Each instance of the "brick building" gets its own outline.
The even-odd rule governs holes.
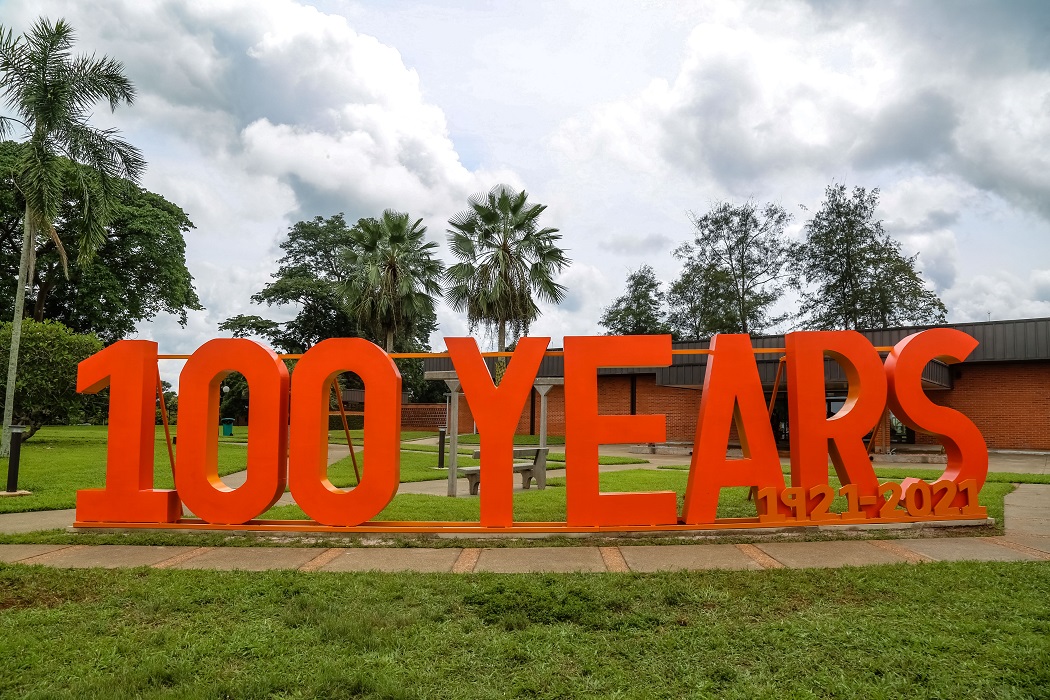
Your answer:
[[[963,412],[979,427],[990,449],[1050,450],[1050,319],[1029,319],[948,325],[977,338],[979,345],[965,362],[950,366],[932,361],[924,373],[924,387],[933,401]],[[704,355],[675,355],[671,366],[655,368],[604,368],[599,370],[599,411],[604,414],[666,414],[668,442],[689,442],[693,441],[706,363]],[[445,405],[404,407],[403,429],[435,429],[444,423]],[[825,374],[829,414],[840,408],[847,391],[844,375],[837,364],[827,359]],[[933,437],[914,433],[892,418],[882,436],[882,450],[892,443],[937,444]],[[561,386],[554,386],[548,395],[548,433],[554,435],[564,434],[564,394]],[[786,379],[782,379],[774,408],[772,422],[777,440],[787,446]],[[755,355],[768,400],[772,394],[781,357],[776,353]],[[518,423],[518,434],[538,434],[540,399],[535,390]],[[890,346],[925,326],[862,332],[877,346]],[[562,357],[546,357],[541,365],[539,377],[562,377]],[[755,348],[784,348],[784,335],[752,337]],[[460,431],[465,433],[473,430],[470,406],[460,395]],[[427,359],[427,371],[448,371],[453,369],[449,359]],[[705,349],[707,341],[674,343],[674,349]]]

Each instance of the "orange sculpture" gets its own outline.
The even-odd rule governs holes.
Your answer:
[[[446,338],[447,346],[480,435],[481,460],[480,473],[485,486],[480,493],[480,517],[482,526],[510,526],[513,521],[513,438],[522,411],[528,398],[550,338],[520,338],[498,387],[496,387],[474,338]]]
[[[180,376],[179,399],[194,409],[180,413],[175,483],[179,496],[187,508],[198,517],[211,523],[238,524],[247,522],[271,507],[284,494],[286,483],[286,450],[289,376],[284,363],[271,350],[246,339],[214,339],[200,347],[187,362]],[[219,421],[219,391],[221,383],[233,369],[244,375],[249,387],[249,413],[252,417],[248,432],[246,481],[236,489],[225,486],[218,474],[218,434],[215,428]],[[236,358],[236,367],[231,366],[230,358]]]
[[[977,498],[988,470],[987,448],[978,429],[965,415],[932,402],[922,389],[922,374],[929,361],[961,362],[974,350],[976,340],[954,329],[932,329],[911,335],[889,349],[885,363],[867,338],[853,331],[790,333],[785,342],[790,434],[790,486],[785,483],[749,336],[717,334],[710,343],[708,361],[682,515],[678,515],[675,492],[601,493],[599,486],[598,447],[602,444],[664,442],[667,432],[664,415],[600,415],[597,372],[603,367],[662,367],[673,360],[673,352],[670,336],[572,337],[565,338],[566,522],[524,523],[513,521],[513,438],[550,338],[521,338],[497,386],[473,338],[446,338],[450,355],[480,431],[482,452],[481,522],[385,522],[373,520],[396,495],[400,479],[401,377],[390,354],[360,338],[323,340],[300,357],[290,377],[283,360],[264,346],[242,339],[210,340],[190,356],[180,378],[180,426],[174,490],[153,489],[154,424],[158,353],[155,342],[122,340],[79,364],[78,391],[92,393],[110,387],[110,419],[105,488],[80,490],[77,496],[77,526],[381,532],[579,532],[583,531],[725,529],[808,524],[970,519],[987,517]],[[932,484],[916,479],[879,484],[863,439],[885,419],[887,407],[910,428],[939,436],[949,457],[943,476]],[[329,391],[341,372],[355,372],[365,386],[364,444],[367,458],[359,483],[350,488],[334,487],[327,475]],[[251,389],[246,480],[239,488],[227,487],[217,473],[218,388],[229,371],[244,373]],[[717,509],[721,488],[756,487],[755,518],[718,518]],[[826,414],[825,365],[831,360],[841,365],[849,387],[844,406],[831,417]],[[262,521],[256,519],[278,500],[286,485],[310,521]],[[727,445],[734,425],[743,450],[743,459],[727,459]],[[836,494],[845,497],[845,510],[830,510]],[[839,480],[837,491],[829,480],[829,460]],[[194,517],[182,517],[183,501]]]
[[[633,442],[664,442],[666,438],[666,423],[663,415],[599,415],[597,373],[598,367],[644,367],[665,366],[671,363],[671,336],[625,336],[565,337],[566,491],[567,523],[574,526],[613,525],[665,525],[677,522],[675,492],[629,493],[599,493],[598,446],[602,444],[619,444]]]

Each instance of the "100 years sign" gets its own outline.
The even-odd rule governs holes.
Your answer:
[[[373,520],[397,493],[399,483],[401,377],[391,357],[374,344],[358,338],[324,340],[300,357],[291,378],[284,362],[272,350],[246,339],[213,339],[191,354],[180,376],[178,441],[174,491],[153,488],[157,345],[149,341],[121,341],[80,363],[77,389],[89,393],[110,389],[110,423],[105,487],[77,492],[77,526],[441,532],[502,531],[675,530],[974,519],[987,517],[977,498],[989,468],[987,450],[979,430],[965,415],[932,402],[922,389],[922,373],[929,361],[962,362],[978,344],[970,335],[951,329],[931,329],[903,338],[883,359],[867,338],[853,331],[790,333],[785,342],[790,434],[790,483],[785,482],[751,342],[747,335],[717,335],[711,341],[684,504],[680,512],[675,492],[602,493],[599,488],[598,447],[605,444],[665,441],[664,415],[600,415],[597,372],[600,367],[658,367],[672,364],[671,336],[566,337],[564,345],[565,392],[566,522],[513,522],[513,437],[550,338],[521,338],[497,387],[473,338],[446,338],[446,345],[481,435],[480,522],[387,522]],[[887,407],[909,428],[937,436],[947,453],[947,466],[940,479],[879,483],[863,439],[884,418]],[[329,394],[333,380],[342,372],[355,372],[365,385],[364,443],[367,447],[367,466],[356,488],[336,488],[327,477]],[[217,469],[219,385],[232,370],[244,374],[250,387],[246,482],[235,489],[224,484]],[[755,518],[716,518],[721,488],[757,487]],[[825,358],[831,357],[845,370],[849,388],[845,405],[831,418],[825,413]],[[287,489],[311,521],[257,520]],[[727,446],[734,423],[743,449],[744,459],[727,459]],[[845,508],[836,513],[830,506],[837,495],[845,497]],[[829,483],[829,460],[841,486]],[[197,517],[183,518],[183,505]]]

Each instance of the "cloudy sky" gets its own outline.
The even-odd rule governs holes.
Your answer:
[[[160,341],[163,352],[189,352],[217,333],[219,322],[241,312],[288,319],[295,310],[258,308],[248,298],[271,278],[286,229],[298,220],[344,212],[350,221],[393,207],[422,218],[444,249],[446,221],[474,194],[502,181],[528,190],[532,200],[549,205],[543,223],[560,228],[573,263],[561,280],[570,293],[561,307],[545,309],[533,335],[596,334],[601,309],[621,292],[628,271],[648,262],[666,282],[679,272],[670,250],[690,237],[689,211],[703,212],[719,199],[778,201],[795,215],[795,236],[830,182],[881,188],[884,226],[912,253],[956,321],[1050,316],[1050,2],[781,2],[491,3],[230,1],[0,0],[0,23],[21,32],[40,14],[65,18],[78,30],[78,47],[122,59],[140,94],[135,104],[112,114],[100,106],[94,122],[119,127],[150,161],[143,185],[185,208],[197,227],[188,237],[188,262],[206,311],[192,314],[185,329],[168,317],[140,327],[140,335]],[[441,336],[466,334],[465,319],[441,306]]]

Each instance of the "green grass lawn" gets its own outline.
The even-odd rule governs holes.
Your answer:
[[[402,450],[400,461],[400,483],[447,479],[447,470],[437,468],[437,454],[410,450]],[[343,488],[356,486],[357,482],[350,456],[331,464],[328,469],[329,479],[333,485]],[[479,466],[479,461],[461,455],[458,459],[458,466]],[[366,459],[367,450],[357,453],[358,465],[363,472]]]
[[[0,696],[26,698],[485,698],[525,697],[534,698],[1045,698],[1050,696],[1050,566],[1044,563],[938,563],[816,570],[719,571],[663,574],[579,574],[573,575],[327,574],[153,570],[64,570],[0,564],[0,657],[5,660]]]
[[[80,489],[104,487],[107,444],[107,428],[96,426],[50,426],[41,429],[33,438],[22,446],[20,463],[19,488],[34,492],[28,496],[0,498],[0,513],[71,508],[75,507],[75,492]],[[154,476],[156,488],[174,488],[174,483],[163,430],[158,427],[156,434],[154,464]],[[228,445],[220,444],[218,450],[219,473],[223,475],[244,470],[248,453],[243,445]],[[0,459],[0,472],[6,480],[7,459]]]
[[[34,492],[30,497],[0,498],[0,513],[75,507],[75,491],[84,488],[101,488],[104,484],[106,445],[106,432],[104,427],[49,427],[42,430],[23,447],[20,486]],[[401,494],[378,517],[384,520],[478,520],[478,500]],[[684,467],[656,470],[631,470],[602,474],[601,482],[603,491],[638,491],[673,490],[678,493],[680,506],[687,479]],[[522,521],[565,520],[564,480],[551,479],[546,491],[533,490],[515,495],[515,519]],[[401,455],[401,481],[408,482],[446,479],[446,472],[437,468],[437,453],[407,441]],[[981,500],[1001,528],[1003,509],[1002,498],[1011,490],[1010,481],[1045,483],[1046,475],[990,474],[988,483],[982,491]],[[718,517],[754,517],[754,504],[746,500],[747,489],[724,489],[720,503]],[[155,476],[157,488],[171,488],[173,484],[162,429],[158,428],[155,449]],[[242,444],[219,444],[220,474],[227,474],[244,469],[246,450]],[[349,487],[356,484],[349,456],[329,467],[329,477],[336,486]],[[941,473],[938,469],[878,468],[879,478],[900,479],[909,476],[932,479]],[[265,517],[290,519],[305,517],[296,506],[274,508]],[[602,464],[634,463],[635,458],[602,457]],[[461,454],[460,466],[477,466],[477,461]],[[844,499],[839,497],[831,510],[844,509]],[[367,457],[365,452],[358,454],[359,464],[364,468]],[[555,464],[563,455],[553,454],[550,458]],[[6,474],[6,463],[0,460],[0,469]]]
[[[514,444],[524,446],[534,446],[539,444],[539,435],[514,435]],[[476,433],[472,434],[465,434],[459,435],[458,440],[461,444],[480,445],[480,435]],[[556,435],[548,435],[547,440],[547,445],[564,445],[564,436]]]
[[[42,429],[21,447],[19,487],[31,491],[33,495],[0,499],[0,513],[74,508],[76,490],[104,487],[107,444],[107,429],[103,426],[50,426]],[[243,470],[246,465],[247,453],[243,440],[247,439],[246,427],[236,426],[234,438],[220,439],[218,450],[219,474],[224,475]],[[446,473],[436,469],[436,454],[430,455],[406,451],[402,453],[402,481],[417,481],[446,478]],[[173,488],[173,479],[163,429],[159,426],[156,431],[154,469],[156,488]],[[348,457],[330,467],[331,478],[338,486],[351,486],[355,483],[351,461]],[[430,436],[434,433],[406,432],[401,435],[406,441]],[[333,431],[329,440],[346,444],[345,436],[342,431]],[[0,459],[0,478],[6,479],[7,459]],[[478,461],[461,457],[460,464],[464,466],[476,466]]]
[[[407,449],[419,452],[437,453],[440,448],[436,445],[424,444],[402,441],[402,445],[403,449]],[[470,456],[476,448],[472,446],[466,447],[457,447],[457,454],[462,455]],[[451,453],[447,442],[444,451],[446,458]]]
[[[247,441],[248,430],[247,426],[232,426],[233,436],[219,436],[220,442],[243,443]],[[409,441],[438,436],[437,432],[431,431],[402,431],[401,436],[402,441]],[[347,444],[345,431],[339,429],[329,431],[329,443]],[[363,429],[354,429],[349,431],[353,441],[360,446],[363,440]],[[177,425],[172,427],[177,430]]]
[[[400,494],[374,519],[379,520],[426,520],[477,521],[480,517],[480,503],[478,499],[410,494]],[[680,513],[688,476],[685,472],[671,470],[627,470],[600,474],[599,480],[601,490],[606,492],[621,491],[676,491]],[[548,479],[548,489],[542,490],[532,489],[514,494],[514,516],[516,521],[565,521],[565,478]],[[747,500],[748,488],[722,489],[717,515],[721,517],[757,517],[755,503]],[[1011,484],[989,483],[980,492],[980,502],[988,508],[989,516],[996,519],[997,527],[1001,527],[1003,515],[1003,498],[1014,488]],[[275,506],[262,517],[268,519],[306,519],[305,515],[297,505]],[[830,508],[835,513],[846,509],[845,497],[837,497]],[[831,477],[830,484],[837,489],[838,481]]]

